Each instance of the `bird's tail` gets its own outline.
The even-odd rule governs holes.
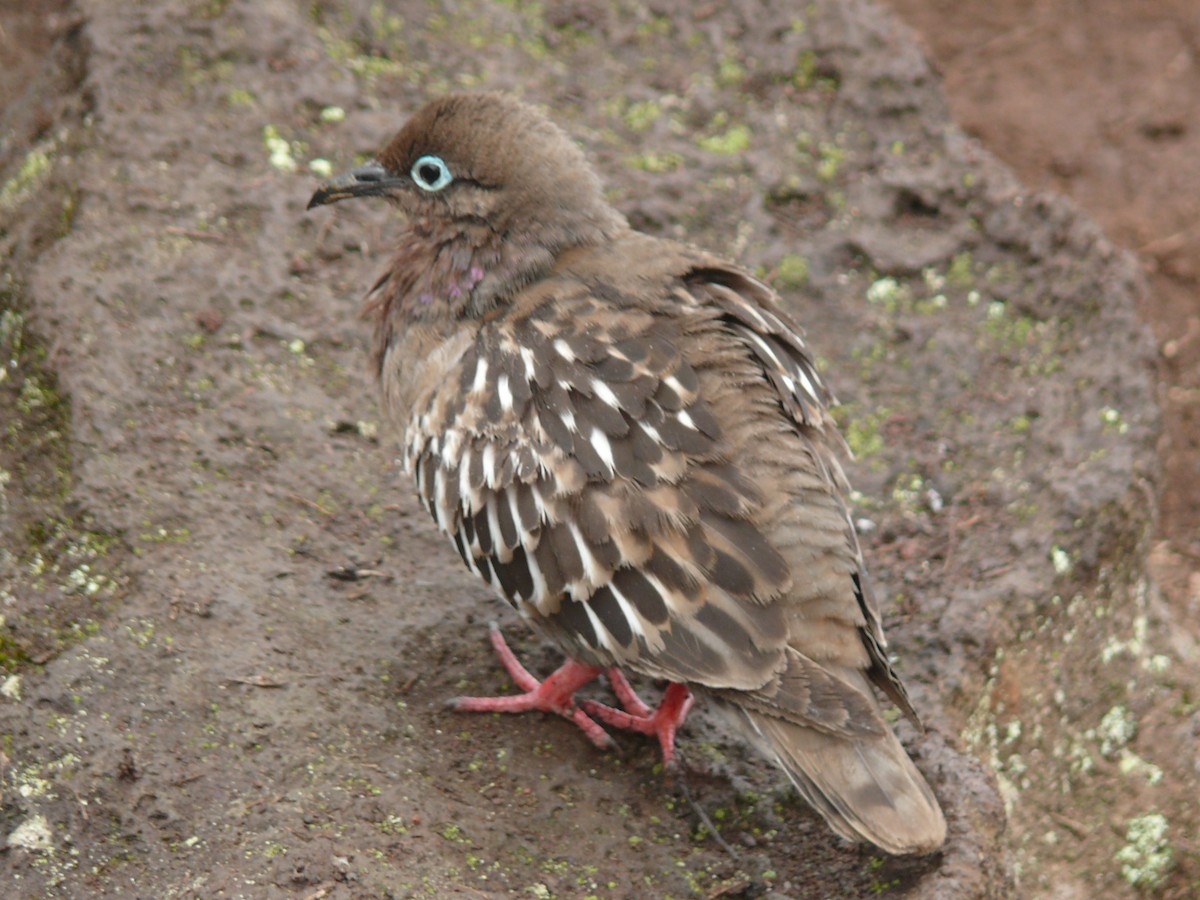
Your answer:
[[[936,851],[945,841],[946,823],[937,799],[889,727],[877,736],[854,738],[834,736],[759,711],[737,708],[737,714],[759,748],[783,768],[804,798],[821,813],[833,830],[850,841],[868,840],[892,854],[924,854]]]

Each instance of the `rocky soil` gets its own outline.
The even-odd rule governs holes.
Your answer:
[[[1143,270],[1067,199],[1029,191],[978,141],[956,126],[912,31],[866,0],[794,4],[580,3],[171,0],[123,4],[0,0],[0,259],[0,835],[3,896],[375,897],[531,895],[541,897],[1191,896],[1200,882],[1196,629],[1147,574],[1164,484],[1155,343],[1135,313],[1147,292]],[[667,784],[652,742],[621,736],[622,754],[602,755],[559,719],[455,715],[444,697],[508,689],[486,640],[486,621],[498,616],[516,649],[541,672],[558,661],[464,571],[398,477],[367,373],[359,298],[386,261],[395,213],[365,204],[303,212],[322,175],[370,155],[424,99],[451,88],[510,89],[546,106],[586,147],[619,206],[638,227],[729,252],[773,281],[803,324],[839,397],[867,554],[884,595],[889,639],[928,732],[899,729],[945,805],[952,833],[942,855],[905,861],[839,842],[769,768],[700,710],[682,737],[689,773]]]

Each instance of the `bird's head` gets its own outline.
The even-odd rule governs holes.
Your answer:
[[[313,195],[308,208],[362,196],[385,196],[410,217],[455,229],[484,227],[502,240],[531,244],[550,252],[610,236],[626,225],[623,218],[605,201],[599,181],[576,144],[536,108],[500,93],[451,94],[433,101],[414,114],[375,159],[324,184]]]

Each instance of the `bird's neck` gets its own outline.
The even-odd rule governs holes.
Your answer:
[[[483,225],[466,224],[451,231],[438,228],[428,221],[413,221],[402,236],[391,264],[369,294],[363,314],[376,322],[375,361],[380,364],[394,340],[414,327],[449,335],[468,320],[483,318],[523,288],[551,270],[558,255],[567,246],[549,246],[537,240],[505,238]],[[569,246],[607,239],[607,232],[598,229],[584,241],[577,235]],[[622,218],[615,225],[626,227]]]

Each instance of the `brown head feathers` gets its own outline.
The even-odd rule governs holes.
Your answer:
[[[555,251],[611,237],[626,227],[624,218],[605,201],[600,183],[578,146],[539,110],[503,93],[449,94],[430,103],[413,115],[372,163],[330,182],[314,195],[312,206],[360,195],[385,195],[411,218],[440,223],[443,228],[484,229],[503,238]]]

